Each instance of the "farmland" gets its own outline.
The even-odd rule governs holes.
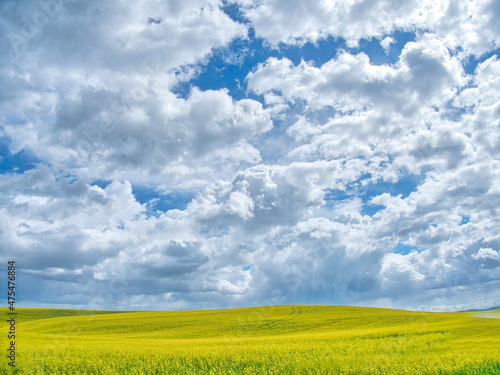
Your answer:
[[[426,313],[397,310],[339,306],[315,306],[301,305],[217,310],[155,312],[124,312],[46,309],[18,309],[16,343],[17,356],[15,369],[10,368],[4,358],[1,365],[2,372],[16,374],[500,374],[500,319],[490,319],[500,316],[499,310],[488,311],[488,318],[478,317],[479,312],[452,313]],[[2,334],[2,348],[8,349],[7,336]],[[2,329],[7,333],[7,324],[3,318]],[[6,308],[1,311],[6,317]]]

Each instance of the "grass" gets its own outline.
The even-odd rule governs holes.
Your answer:
[[[172,312],[124,312],[36,309],[18,309],[16,342],[17,364],[15,369],[9,368],[5,357],[0,367],[5,373],[22,374],[500,374],[500,320],[472,316],[475,312],[453,313],[422,313],[397,310],[334,306],[270,306],[257,308]],[[1,346],[8,349],[6,333]],[[7,334],[7,325],[4,319],[3,328]]]

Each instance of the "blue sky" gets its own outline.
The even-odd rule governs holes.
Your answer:
[[[500,9],[495,1],[372,1],[196,0],[188,2],[140,0],[134,4],[96,1],[54,0],[45,3],[5,1],[0,5],[0,184],[2,223],[0,252],[3,266],[14,258],[18,263],[22,306],[154,310],[201,309],[296,303],[338,304],[449,311],[500,305],[499,117],[500,109],[500,29],[497,24]]]

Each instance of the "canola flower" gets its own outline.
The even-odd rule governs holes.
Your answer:
[[[244,374],[500,374],[500,319],[479,318],[466,313],[424,313],[385,309],[333,306],[270,306],[257,308],[174,312],[117,312],[40,309],[19,309],[17,348],[18,354],[16,367],[12,370],[4,361],[0,368],[6,374]]]

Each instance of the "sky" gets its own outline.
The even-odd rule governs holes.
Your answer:
[[[452,311],[500,306],[500,2],[495,0],[307,0],[150,0],[124,1],[80,0],[1,0],[0,11],[0,272],[7,274],[7,260],[17,261],[17,306],[133,310],[174,310],[223,308],[283,304],[318,304],[367,306],[436,311]]]

